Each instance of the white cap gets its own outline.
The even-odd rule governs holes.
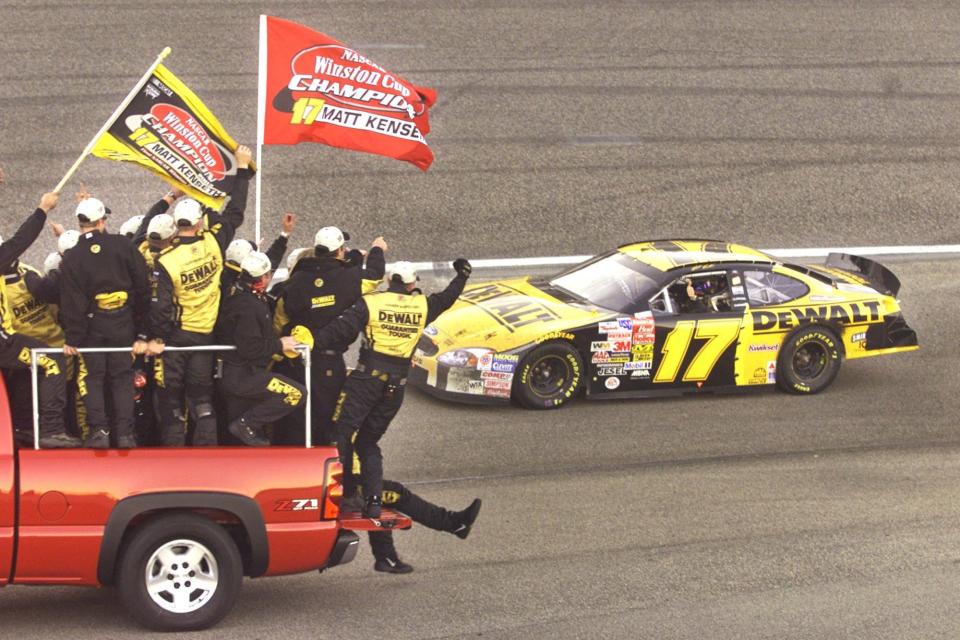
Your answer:
[[[173,216],[178,226],[182,221],[187,223],[186,226],[192,226],[198,223],[202,217],[202,206],[195,200],[190,198],[186,198],[179,201],[175,207]]]
[[[76,214],[78,218],[82,218],[81,222],[94,222],[98,221],[106,216],[106,209],[102,201],[96,198],[91,197],[80,201],[76,208]]]
[[[44,273],[48,274],[52,271],[59,268],[61,260],[61,255],[57,252],[52,252],[48,254],[43,263]]]
[[[300,247],[292,251],[287,258],[286,265],[288,271],[292,272],[299,260],[313,249],[305,247]]]
[[[253,251],[242,260],[241,269],[253,278],[258,278],[271,271],[271,263],[269,258],[264,252]]]
[[[132,238],[136,233],[140,226],[145,215],[138,215],[130,218],[123,223],[120,228],[119,233]]]
[[[57,242],[58,250],[61,255],[76,245],[80,237],[79,231],[70,229],[63,232],[58,238]]]
[[[177,231],[176,225],[172,216],[168,214],[158,214],[150,220],[147,231],[147,237],[151,239],[166,240],[171,238],[176,235]]]
[[[416,271],[412,263],[405,261],[399,261],[392,265],[389,272],[389,280],[393,280],[397,275],[404,284],[410,284],[416,282],[418,278]]]
[[[320,229],[316,234],[314,240],[314,245],[323,247],[329,252],[334,252],[344,245],[345,240],[349,240],[349,234],[345,234],[338,227],[328,226]]]
[[[226,260],[240,266],[245,258],[255,250],[251,243],[244,239],[234,239],[228,246],[225,253]]]

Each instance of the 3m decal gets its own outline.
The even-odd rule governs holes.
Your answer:
[[[706,340],[688,366],[681,381],[688,382],[706,381],[721,356],[736,339],[740,330],[740,321],[736,319],[709,319],[696,321],[679,321],[674,329],[668,334],[662,349],[662,359],[653,380],[656,383],[670,383],[676,380],[692,339]]]

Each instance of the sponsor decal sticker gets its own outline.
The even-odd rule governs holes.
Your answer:
[[[650,371],[646,369],[636,370],[631,372],[630,377],[633,378],[644,378],[649,379],[650,375]]]
[[[624,366],[620,365],[602,365],[597,368],[597,376],[620,376],[624,375]]]
[[[617,389],[620,385],[620,379],[616,377],[610,377],[605,380],[604,385],[607,389],[612,390]]]
[[[628,317],[618,317],[617,320],[620,329],[627,330],[631,330],[633,322],[632,318]]]
[[[631,350],[632,360],[635,361],[650,362],[653,360],[654,352],[653,344],[639,344],[633,346]]]
[[[493,353],[487,353],[482,355],[478,358],[477,369],[481,371],[487,371],[491,370],[493,361]]]
[[[753,372],[752,376],[749,381],[749,384],[762,384],[766,383],[766,369],[763,367],[757,367]]]
[[[859,332],[851,335],[851,342],[862,342],[866,340],[866,332]]]
[[[776,382],[776,361],[769,361],[766,368],[766,378],[768,383],[772,383]]]
[[[602,363],[606,363],[610,362],[610,356],[609,352],[603,351],[599,352],[593,352],[591,359],[591,363],[595,364]]]
[[[508,390],[511,388],[512,384],[510,380],[488,379],[483,381],[483,389],[504,389]]]
[[[495,388],[485,387],[483,391],[483,395],[491,397],[506,398],[510,398],[510,388],[503,389]]]
[[[874,322],[878,321],[880,317],[880,303],[876,301],[864,301],[866,302],[800,307],[778,312],[766,311],[751,311],[754,332],[775,331],[783,331],[807,324],[826,320],[843,324]]]
[[[611,351],[611,343],[608,341],[593,341],[590,348],[591,352],[598,352]]]
[[[652,361],[635,361],[623,363],[623,369],[626,371],[648,370],[652,369]]]
[[[598,323],[598,331],[601,333],[608,333],[612,331],[617,331],[621,328],[617,321],[604,321]]]
[[[559,339],[571,341],[575,339],[574,334],[560,331],[553,331],[539,337],[534,341],[539,344],[546,341]]]
[[[481,374],[481,380],[512,380],[514,374],[505,372],[493,371],[482,371]]]
[[[779,350],[779,344],[751,344],[748,349],[748,352],[775,352]]]
[[[466,391],[471,394],[482,394],[484,389],[484,385],[482,380],[469,380]]]
[[[491,365],[491,370],[495,372],[500,372],[513,373],[515,370],[519,362],[519,356],[512,354],[494,354]]]

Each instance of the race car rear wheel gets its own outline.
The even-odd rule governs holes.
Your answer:
[[[204,629],[213,625],[223,618],[233,605],[240,588],[243,576],[242,559],[234,541],[225,529],[211,520],[194,514],[179,513],[161,517],[144,525],[136,531],[123,552],[117,582],[120,597],[133,616],[144,626],[161,631],[184,631]]]
[[[513,396],[524,407],[535,409],[547,409],[560,407],[575,395],[581,384],[583,368],[581,357],[573,346],[565,342],[549,342],[536,347],[521,361],[514,379]]]
[[[787,392],[799,394],[813,394],[822,391],[832,383],[840,369],[841,359],[840,342],[833,331],[823,326],[812,325],[801,328],[789,336],[784,342],[777,361],[776,380],[778,386]]]

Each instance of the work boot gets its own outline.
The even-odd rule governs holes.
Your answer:
[[[40,447],[45,449],[60,448],[77,448],[83,446],[83,442],[78,438],[63,432],[49,436],[41,436],[39,440]],[[33,444],[31,437],[30,446]]]
[[[366,518],[380,518],[382,514],[382,503],[380,494],[376,494],[371,496],[367,499],[362,511],[362,515]]]
[[[404,574],[411,573],[414,569],[411,565],[401,561],[397,555],[382,558],[378,558],[375,563],[374,568],[376,571],[397,574]]]
[[[454,528],[450,531],[455,535],[461,539],[466,539],[471,531],[472,526],[478,515],[482,504],[481,499],[477,498],[465,509],[453,514],[452,519]]]
[[[360,513],[364,508],[364,503],[360,495],[356,491],[352,495],[346,496],[341,500],[340,509],[341,513]]]
[[[110,434],[108,430],[101,429],[90,433],[83,443],[83,446],[87,448],[104,449],[110,448]]]
[[[229,423],[228,431],[246,445],[251,446],[269,446],[269,441],[263,436],[262,431],[248,424],[241,418]]]
[[[117,449],[126,449],[135,448],[137,444],[136,438],[132,435],[118,435],[117,440]]]

